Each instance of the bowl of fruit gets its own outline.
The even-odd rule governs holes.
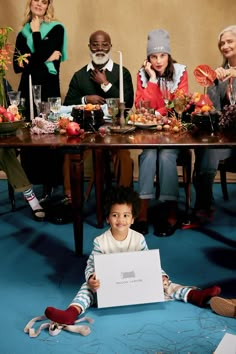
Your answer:
[[[221,112],[217,111],[214,107],[212,102],[207,94],[194,93],[193,96],[194,111],[192,111],[191,116],[191,122],[199,129],[197,130],[202,130],[208,132],[213,132],[219,130],[219,119],[221,115]]]
[[[90,104],[74,106],[72,110],[71,116],[73,117],[74,121],[80,125],[80,127],[86,131],[89,131],[98,130],[100,126],[102,126],[105,122],[103,118],[104,115],[100,105],[96,104],[97,105]]]
[[[23,127],[24,125],[24,120],[23,120],[21,115],[19,114],[17,106],[12,105],[7,108],[7,109],[1,106],[0,107],[0,135],[13,135],[16,133],[17,129]]]

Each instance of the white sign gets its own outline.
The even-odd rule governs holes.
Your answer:
[[[235,354],[236,352],[236,335],[231,334],[227,333],[226,333],[218,346],[214,354]]]
[[[95,269],[96,276],[100,281],[100,287],[97,291],[98,308],[118,306],[140,304],[158,302],[164,301],[164,297],[160,259],[159,250],[149,250],[145,251],[128,252],[109,254],[94,255]]]

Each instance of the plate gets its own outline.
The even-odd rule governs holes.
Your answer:
[[[122,128],[118,126],[113,126],[115,127],[109,127],[110,131],[113,133],[129,133],[135,130],[137,128],[134,126],[128,126],[122,127]]]
[[[23,127],[24,123],[24,120],[18,120],[20,121],[8,122],[1,122],[0,125],[0,135],[13,135],[15,134],[17,129]]]
[[[128,124],[143,129],[155,129],[157,128],[157,124],[151,123],[146,123],[136,122],[134,123],[130,121],[129,120]]]

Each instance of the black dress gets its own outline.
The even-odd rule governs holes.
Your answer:
[[[29,103],[29,76],[31,73],[32,81],[32,85],[41,85],[42,101],[47,101],[48,97],[60,97],[60,84],[59,80],[60,68],[60,60],[53,61],[57,74],[51,74],[45,64],[46,61],[55,50],[62,51],[64,36],[64,27],[58,23],[47,34],[42,40],[40,32],[34,32],[33,34],[34,53],[32,53],[27,43],[26,37],[20,31],[17,37],[13,63],[15,73],[21,73],[21,77],[18,89],[21,93],[21,97],[24,97],[26,101],[26,114],[29,120],[30,116]],[[52,186],[60,184],[63,179],[62,174],[63,158],[62,154],[56,151],[45,149],[26,149],[21,151],[21,162],[31,183],[36,184],[42,184]],[[16,59],[19,54],[25,54],[30,52],[29,63],[25,63],[23,69],[19,66]]]

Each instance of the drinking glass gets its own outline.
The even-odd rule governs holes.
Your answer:
[[[229,86],[228,92],[230,103],[231,105],[235,105],[236,101],[236,89],[231,83]]]
[[[140,101],[139,102],[139,107],[142,111],[143,108],[145,111],[149,111],[150,109],[150,101],[148,100],[143,100],[145,101],[142,100]]]
[[[33,92],[34,102],[37,110],[37,114],[39,117],[40,111],[39,105],[41,102],[41,85],[33,85]]]
[[[112,124],[113,126],[116,125],[117,121],[116,117],[119,111],[119,99],[117,98],[109,98],[105,100],[108,108],[108,112],[109,114],[112,118]]]
[[[168,107],[169,102],[169,98],[170,98],[169,92],[166,79],[162,78],[161,78],[159,83],[159,87],[162,94],[163,99],[166,107],[167,105]]]
[[[55,121],[58,120],[58,114],[61,108],[61,97],[49,97],[48,100],[50,107],[50,111],[54,112],[53,113],[53,117],[52,115],[51,120]]]
[[[40,116],[42,116],[42,118],[47,119],[50,112],[50,106],[49,102],[40,102],[39,105]]]
[[[186,98],[184,97],[176,97],[173,102],[174,104],[174,108],[176,112],[178,115],[178,119],[181,120],[182,118],[182,114],[185,109],[186,105],[187,101],[186,103]]]
[[[9,91],[8,94],[9,100],[11,105],[15,105],[18,106],[20,102],[20,98],[21,92],[19,91]]]

